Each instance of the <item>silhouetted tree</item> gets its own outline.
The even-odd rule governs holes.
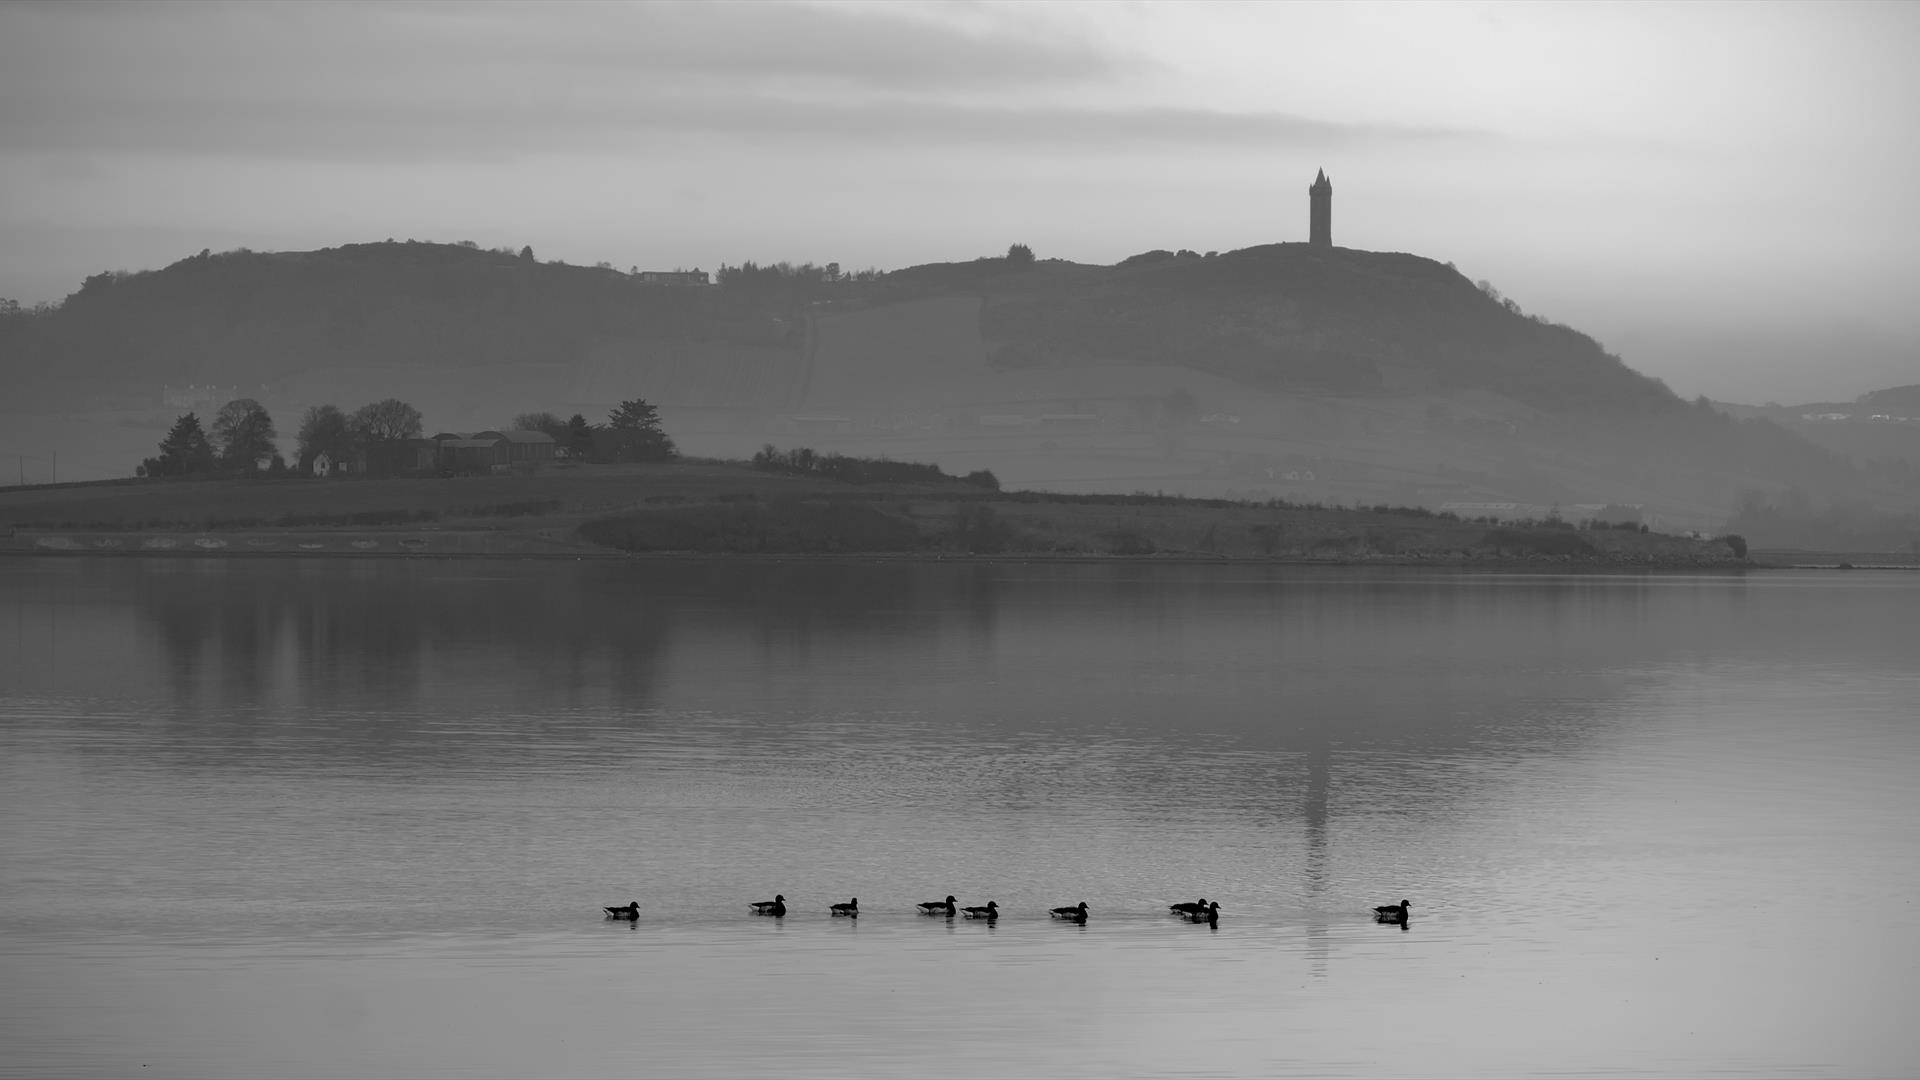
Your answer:
[[[299,454],[301,461],[310,461],[312,457],[324,452],[337,461],[343,459],[352,452],[353,437],[347,416],[335,405],[326,404],[311,406],[307,409],[297,436]]]
[[[422,415],[416,408],[404,402],[390,398],[363,406],[352,415],[349,422],[349,429],[360,443],[391,441],[418,437],[422,429]]]
[[[576,456],[589,456],[593,446],[593,427],[582,414],[576,413],[567,421],[564,437],[556,436],[568,448],[570,453]]]
[[[217,445],[221,463],[228,468],[249,471],[257,471],[261,462],[275,452],[276,431],[270,415],[256,399],[244,398],[228,402],[218,412],[212,426],[212,440]]]
[[[213,469],[215,462],[214,452],[195,413],[189,412],[179,418],[159,445],[159,457],[146,459],[142,466],[146,476],[182,476],[208,472]]]
[[[534,252],[530,245],[522,247],[519,253],[519,258],[524,261],[529,262],[535,261],[535,257]]]
[[[629,461],[665,461],[677,458],[677,450],[661,427],[657,408],[642,399],[625,400],[610,414],[608,426],[613,438],[616,459]]]
[[[1035,261],[1035,256],[1031,248],[1023,243],[1015,243],[1010,246],[1006,255],[1007,262],[1011,265],[1017,267],[1032,266]]]
[[[567,423],[551,412],[531,412],[516,415],[512,421],[510,429],[519,430],[539,431],[547,434],[558,443],[565,444],[568,427]]]

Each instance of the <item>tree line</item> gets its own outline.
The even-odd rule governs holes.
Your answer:
[[[283,473],[288,467],[277,447],[278,432],[269,411],[255,398],[242,398],[227,402],[216,414],[210,427],[204,427],[195,411],[179,416],[159,446],[158,456],[145,459],[135,472],[139,476],[156,477],[219,474]],[[363,455],[379,444],[420,437],[423,414],[410,404],[391,398],[364,405],[349,415],[332,404],[309,407],[297,435],[301,462],[325,451],[337,459]]]
[[[750,461],[751,467],[757,470],[791,475],[816,476],[853,484],[880,483],[950,483],[956,481],[992,491],[999,491],[999,482],[990,470],[976,470],[963,476],[951,476],[935,464],[894,461],[882,458],[864,458],[832,453],[820,453],[806,447],[783,450],[767,443]]]
[[[511,429],[539,431],[549,435],[571,458],[600,462],[660,462],[676,460],[679,455],[675,444],[662,427],[657,407],[640,398],[620,402],[610,413],[605,423],[589,423],[583,414],[576,413],[564,421],[552,412],[529,412],[516,415],[511,422]]]
[[[269,411],[253,398],[240,398],[224,404],[208,427],[191,411],[177,418],[158,448],[159,455],[144,459],[135,472],[144,477],[282,474],[288,466],[277,448],[278,433]],[[514,418],[508,429],[545,432],[573,458],[596,461],[651,462],[676,460],[679,452],[662,427],[657,407],[640,398],[620,402],[603,424],[590,423],[579,413],[564,421],[551,412],[522,413]],[[297,433],[298,461],[304,465],[323,453],[338,462],[382,458],[382,448],[422,437],[423,416],[415,406],[390,397],[364,405],[349,413],[332,404],[313,405],[305,411]]]

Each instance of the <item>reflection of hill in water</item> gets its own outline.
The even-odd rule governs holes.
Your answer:
[[[1045,858],[1070,834],[1074,865],[1112,895],[1153,896],[1169,882],[1233,880],[1300,914],[1317,971],[1355,894],[1450,860],[1478,857],[1534,801],[1524,782],[1611,768],[1690,732],[1685,695],[1791,657],[1802,669],[1900,671],[1913,636],[1913,590],[1883,578],[1573,577],[1144,564],[944,564],[742,561],[500,562],[77,559],[17,561],[0,569],[0,684],[8,687],[7,747],[88,760],[103,779],[159,772],[322,797],[344,775],[349,792],[414,786],[432,812],[518,814],[521,798],[541,803],[551,828],[585,828],[616,812],[615,843],[647,849],[653,830],[696,827],[699,858],[738,872],[806,874],[821,858],[881,874],[933,843],[956,878],[990,881],[1012,860]],[[794,826],[792,848],[765,848],[764,829]],[[970,812],[991,827],[962,840]]]
[[[1620,703],[1701,657],[1780,649],[1797,624],[1794,590],[1729,579],[1575,578],[1175,566],[673,561],[570,563],[119,560],[51,564],[6,578],[27,609],[37,589],[61,598],[22,623],[21,654],[65,657],[59,665],[22,662],[12,676],[26,693],[93,655],[113,658],[84,672],[89,695],[161,704],[138,723],[165,716],[163,743],[197,760],[272,751],[288,764],[383,760],[509,769],[542,732],[607,763],[679,746],[725,755],[811,754],[852,804],[884,797],[863,792],[864,754],[881,750],[930,767],[915,783],[938,789],[947,760],[995,758],[972,782],[1014,797],[1050,769],[1121,804],[1145,791],[1167,811],[1212,808],[1290,813],[1326,762],[1397,785],[1413,775],[1424,798],[1476,785],[1473,771],[1444,768],[1449,759],[1557,752],[1586,742],[1620,721]],[[1862,618],[1818,643],[1838,656],[1883,656],[1899,639],[1873,611],[1881,594],[1862,587]],[[1189,785],[1197,761],[1227,766],[1233,783]]]
[[[823,728],[853,742],[1050,746],[1097,755],[1112,747],[1281,755],[1377,750],[1418,754],[1544,751],[1583,738],[1597,715],[1660,667],[1706,645],[1746,592],[1730,583],[1711,612],[1693,605],[1700,591],[1626,579],[1482,579],[1138,565],[1044,566],[659,561],[636,563],[223,562],[105,560],[82,606],[139,614],[135,662],[100,672],[100,680],[125,697],[166,699],[178,734],[224,732],[236,747],[288,725],[329,728],[300,734],[301,755],[420,754],[447,761],[504,753],[532,731],[561,727],[614,753],[637,719],[674,725],[677,737],[700,742],[701,717],[726,717],[713,734],[743,748],[819,740]],[[1164,786],[1179,760],[1117,753],[1125,785]]]

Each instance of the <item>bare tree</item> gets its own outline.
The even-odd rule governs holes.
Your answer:
[[[220,459],[227,467],[250,471],[257,470],[261,461],[275,454],[277,434],[270,416],[257,400],[248,397],[227,402],[217,413],[211,429],[213,443],[218,447]]]
[[[419,437],[422,429],[422,415],[415,407],[396,399],[390,398],[363,406],[352,414],[349,426],[356,438],[367,442],[389,441]]]
[[[351,451],[353,438],[348,417],[335,405],[327,404],[309,407],[304,415],[298,434],[298,453],[303,460],[323,452],[336,459],[344,458]]]
[[[554,438],[556,442],[565,443],[569,423],[550,412],[541,411],[518,414],[512,420],[510,430],[540,431]]]

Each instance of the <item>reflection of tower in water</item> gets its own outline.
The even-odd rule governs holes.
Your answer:
[[[1330,947],[1324,904],[1329,879],[1328,822],[1331,762],[1331,746],[1324,734],[1316,734],[1305,755],[1306,781],[1302,815],[1305,829],[1307,906],[1306,951],[1311,974],[1317,977],[1326,977],[1330,955]]]

